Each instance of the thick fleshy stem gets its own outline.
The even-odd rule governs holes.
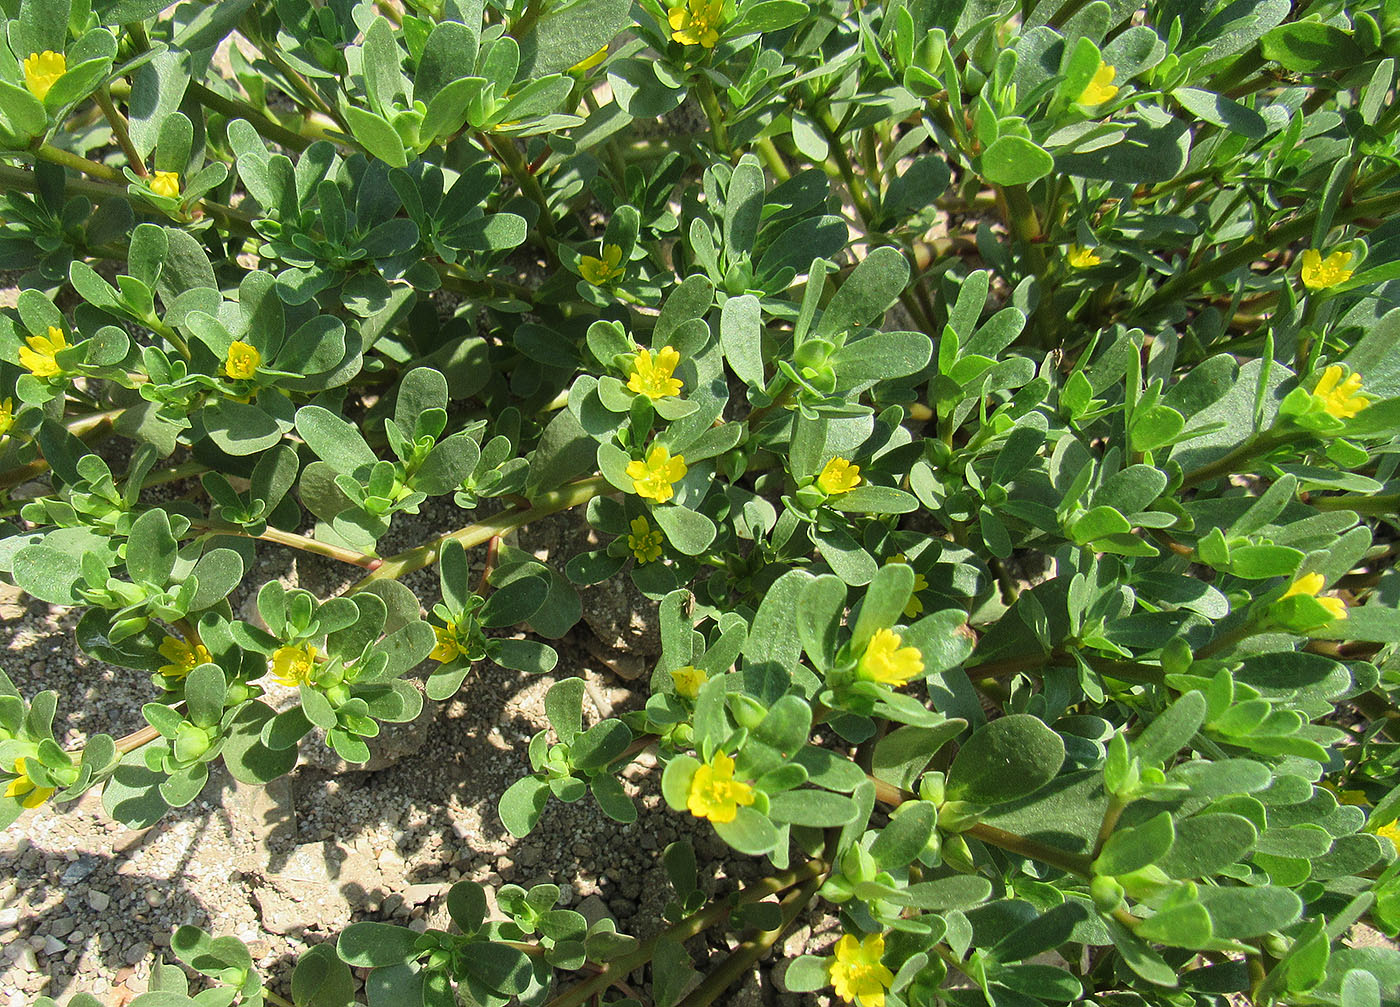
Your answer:
[[[594,497],[614,491],[602,476],[595,476],[540,495],[530,508],[508,509],[494,516],[442,536],[435,540],[387,559],[368,576],[350,587],[345,593],[350,594],[362,589],[375,580],[387,578],[394,579],[436,563],[446,542],[455,539],[468,548],[488,542],[491,538],[504,535],[535,520],[586,503]]]

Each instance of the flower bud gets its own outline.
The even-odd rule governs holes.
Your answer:
[[[936,805],[943,805],[945,798],[945,787],[946,779],[945,774],[940,771],[931,771],[923,774],[919,786],[920,798]]]
[[[825,881],[819,890],[819,894],[828,901],[839,904],[850,900],[853,896],[852,885],[843,875],[834,874]]]
[[[1124,888],[1117,880],[1109,876],[1095,876],[1090,883],[1090,894],[1095,905],[1101,912],[1110,913],[1121,905],[1125,896]]]
[[[1183,637],[1175,637],[1163,648],[1161,656],[1161,664],[1164,672],[1168,674],[1185,674],[1192,668],[1193,656],[1189,645]]]
[[[764,705],[751,697],[735,693],[728,697],[730,710],[737,724],[741,727],[751,731],[756,729],[766,717],[768,711]]]
[[[826,495],[817,485],[813,484],[797,489],[795,499],[798,506],[806,510],[814,510],[826,501]]]
[[[942,848],[942,855],[945,862],[954,869],[968,873],[974,872],[975,868],[970,849],[964,837],[960,835],[950,835],[945,838]]]
[[[877,865],[872,855],[861,845],[855,844],[843,855],[841,865],[844,875],[853,882],[862,882],[874,880],[877,870]]]

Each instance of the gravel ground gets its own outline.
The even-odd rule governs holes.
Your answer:
[[[586,596],[586,620],[561,642],[557,673],[537,679],[483,664],[455,700],[428,706],[419,723],[386,730],[370,772],[350,770],[316,739],[304,741],[302,765],[267,788],[247,787],[218,770],[198,799],[146,830],[130,830],[108,819],[95,792],[60,813],[50,806],[29,812],[0,837],[0,990],[9,1007],[22,1007],[43,993],[63,1001],[82,990],[118,1007],[146,989],[152,963],[176,926],[189,923],[246,940],[265,977],[284,995],[296,955],[359,919],[397,920],[418,928],[448,926],[444,894],[450,883],[465,877],[492,886],[552,881],[564,888],[563,902],[591,919],[610,914],[623,932],[645,936],[656,931],[670,891],[659,857],[666,844],[688,835],[721,890],[760,876],[762,862],[736,856],[698,821],[669,811],[660,798],[655,759],[645,753],[624,776],[641,814],[627,827],[606,818],[589,799],[570,806],[552,801],[535,833],[518,841],[503,830],[495,810],[500,793],[527,769],[527,740],[545,725],[543,695],[557,678],[580,674],[589,685],[584,714],[589,722],[645,701],[644,676],[657,649],[654,606],[616,585]],[[72,642],[76,615],[8,591],[0,597],[0,631],[9,650],[5,667],[27,695],[52,687],[61,694],[56,730],[64,747],[77,747],[92,733],[124,734],[143,726],[139,706],[151,698],[144,675],[90,660]],[[270,547],[233,602],[249,612],[254,586],[275,577],[327,596],[349,583],[357,571],[314,557]],[[541,554],[569,555],[581,548],[589,532],[577,517],[559,517],[534,529],[520,544]],[[726,1003],[795,1005],[826,1000],[776,992],[768,963],[726,998]],[[397,523],[386,553],[421,540],[455,519],[438,509]],[[835,938],[835,921],[825,917],[800,926],[785,944],[788,955],[825,947]],[[436,572],[429,569],[405,578],[428,607],[436,598]],[[699,964],[711,949],[698,937],[689,947]]]

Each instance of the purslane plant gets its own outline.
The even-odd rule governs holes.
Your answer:
[[[829,947],[781,965],[784,987],[862,1006],[1275,1003],[1369,1007],[1398,1002],[1400,952],[1344,941],[1354,923],[1400,933],[1400,581],[1394,567],[1400,456],[1399,6],[1386,1],[838,3],[833,0],[418,0],[393,2],[22,0],[8,4],[0,60],[0,265],[21,274],[15,305],[0,312],[0,575],[40,602],[79,609],[77,646],[150,687],[141,727],[65,749],[52,728],[62,697],[0,674],[0,824],[99,787],[108,814],[138,828],[195,799],[216,764],[251,785],[289,773],[306,743],[364,763],[380,730],[503,670],[561,674],[498,815],[517,837],[539,827],[552,801],[592,800],[618,823],[638,818],[620,770],[653,749],[665,804],[772,869],[745,889],[715,893],[686,841],[661,855],[674,892],[661,931],[642,941],[560,906],[555,884],[486,892],[468,881],[447,892],[448,931],[362,920],[300,958],[284,996],[260,976],[241,941],[180,927],[170,951],[213,988],[162,962],[136,1005],[636,1004],[635,973],[662,1007],[716,1004],[811,909],[839,919]],[[582,685],[551,646],[580,620],[579,587],[625,576],[656,609],[662,649],[636,709],[585,725]],[[345,562],[359,579],[332,598],[272,583],[244,585],[258,615],[231,601],[270,544]],[[543,562],[512,545],[515,530],[571,509],[596,547]],[[428,541],[386,556],[391,528],[428,507],[466,512]],[[697,978],[686,940],[713,929],[733,933],[730,949]],[[435,564],[441,593],[419,598],[399,578]]]

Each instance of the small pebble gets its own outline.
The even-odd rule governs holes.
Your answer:
[[[87,900],[90,906],[94,911],[101,912],[105,911],[110,904],[110,896],[104,892],[96,889],[88,891]]]

